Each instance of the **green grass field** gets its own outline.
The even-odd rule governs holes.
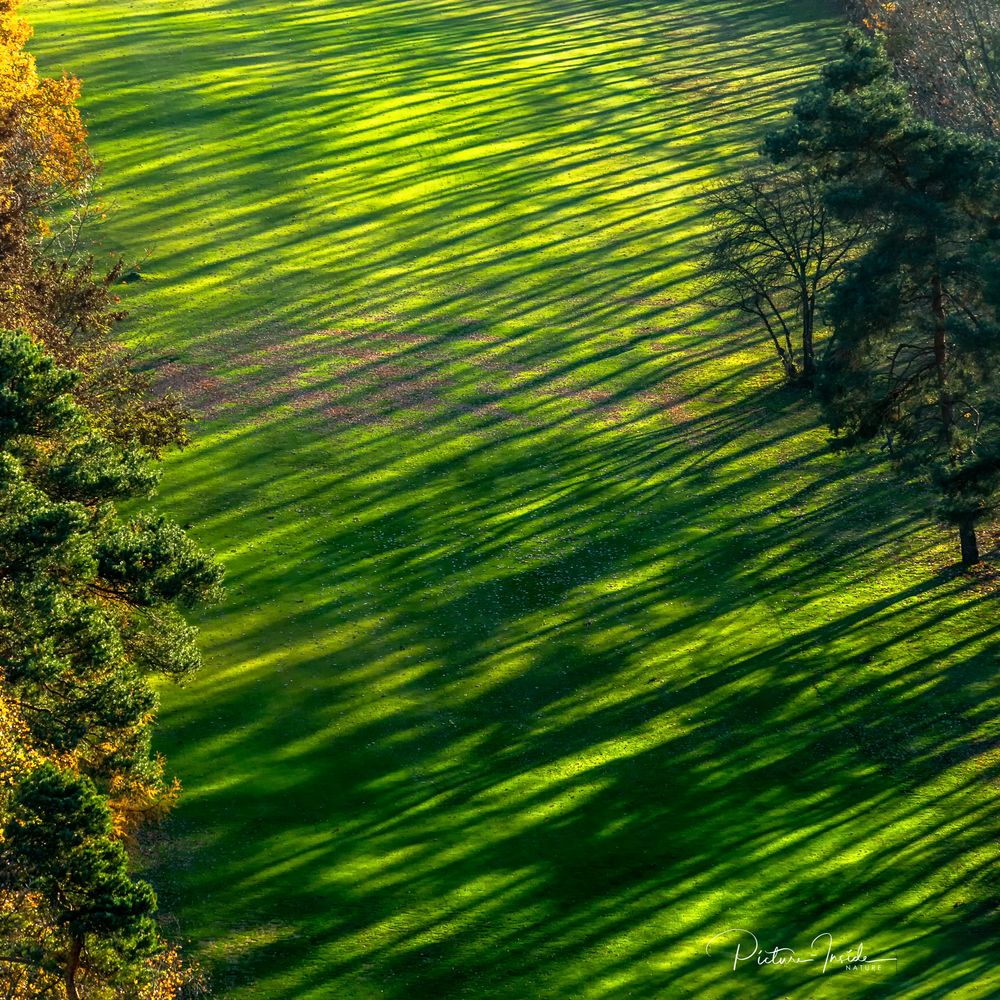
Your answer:
[[[778,387],[767,351],[713,316],[693,280],[699,184],[737,168],[834,43],[835,8],[818,0],[328,0],[31,0],[42,67],[78,72],[112,215],[101,239],[146,259],[145,280],[127,289],[132,342],[205,411],[193,448],[169,461],[161,502],[227,564],[228,598],[199,617],[207,666],[189,687],[164,690],[159,745],[186,787],[182,804],[146,860],[172,922],[230,1000],[663,1000],[667,998],[1000,997],[996,960],[1000,713],[998,618],[989,580],[955,573],[953,540],[903,497],[879,467],[833,458],[811,407]],[[734,926],[755,931],[762,945],[808,949],[815,934],[898,961],[871,972],[732,963],[731,942],[706,956],[708,939]]]

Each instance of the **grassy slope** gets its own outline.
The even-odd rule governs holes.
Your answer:
[[[979,584],[940,571],[952,552],[874,473],[846,480],[804,407],[774,390],[762,350],[745,349],[703,312],[689,280],[698,183],[734,167],[831,41],[829,10],[817,3],[756,0],[410,0],[33,0],[42,64],[83,74],[93,135],[117,209],[106,233],[112,244],[150,252],[147,281],[129,291],[140,345],[216,414],[167,474],[164,503],[225,558],[231,587],[225,605],[202,616],[207,669],[188,689],[165,691],[161,744],[187,789],[168,844],[153,861],[162,896],[212,967],[221,994],[234,998],[601,998],[999,995],[993,947],[997,752],[996,612]],[[803,947],[819,931],[900,959],[894,977],[744,966],[704,955],[707,938],[730,926],[755,929],[765,944]]]

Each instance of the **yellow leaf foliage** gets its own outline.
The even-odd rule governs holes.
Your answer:
[[[19,14],[17,0],[0,0],[0,154],[0,172],[4,198],[15,198],[19,194],[12,182],[14,177],[22,178],[30,171],[34,182],[48,188],[59,186],[73,191],[94,169],[85,144],[87,134],[77,104],[80,93],[80,82],[76,77],[47,78],[39,76],[35,58],[24,48],[32,33],[31,28]]]

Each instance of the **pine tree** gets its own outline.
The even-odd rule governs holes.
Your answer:
[[[217,564],[163,516],[141,514],[123,520],[116,511],[118,501],[149,494],[157,476],[139,452],[108,442],[92,431],[88,419],[69,396],[76,376],[57,367],[41,348],[22,335],[0,332],[0,662],[5,690],[28,729],[33,744],[49,759],[65,759],[109,789],[112,782],[131,784],[125,776],[155,778],[156,765],[148,753],[149,727],[156,701],[147,679],[153,673],[182,677],[197,668],[200,657],[180,610],[212,596],[222,574]]]
[[[13,997],[78,997],[77,975],[86,968],[88,981],[139,983],[156,976],[156,987],[187,980],[174,951],[161,952],[152,919],[154,900],[148,887],[129,879],[121,837],[172,799],[176,790],[162,783],[162,764],[150,753],[150,730],[157,703],[148,678],[153,674],[183,677],[199,665],[193,630],[184,622],[181,611],[214,595],[222,570],[175,525],[155,513],[121,517],[118,503],[149,494],[157,478],[142,450],[103,439],[71,396],[77,374],[59,368],[45,351],[24,334],[0,333],[0,828],[0,985]]]
[[[135,981],[137,968],[161,949],[154,917],[156,901],[150,885],[130,878],[125,850],[113,837],[110,809],[89,780],[46,763],[27,775],[16,789],[5,818],[0,843],[0,888],[9,895],[20,896],[25,904],[10,913],[6,921],[0,918],[8,951],[2,960],[31,970],[31,985],[50,994],[57,975],[68,1000],[80,1000],[79,977],[85,975],[89,983],[114,985],[118,980]]]

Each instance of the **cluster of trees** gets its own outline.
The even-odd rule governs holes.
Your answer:
[[[77,104],[79,85],[74,78],[43,79],[25,46],[30,33],[13,0],[0,0],[0,996],[6,1000],[168,1000],[197,994],[200,980],[158,930],[154,891],[131,872],[130,846],[139,827],[168,810],[178,791],[149,745],[157,701],[149,681],[155,674],[181,678],[199,667],[199,654],[183,611],[216,595],[221,568],[176,525],[156,513],[122,514],[122,502],[149,496],[157,481],[156,460],[164,450],[185,444],[188,414],[176,398],[158,395],[111,335],[123,315],[116,291],[124,265],[117,259],[104,271],[85,250],[85,228],[98,210],[93,199],[96,174]]]
[[[814,389],[839,448],[878,446],[908,482],[925,488],[941,517],[957,527],[964,565],[980,560],[976,525],[994,510],[1000,497],[1000,145],[994,131],[1000,116],[996,72],[1000,67],[1000,20],[991,0],[915,0],[906,4],[871,4],[864,15],[871,31],[851,29],[845,36],[841,52],[798,102],[788,125],[767,137],[758,166],[708,193],[715,223],[706,254],[709,276],[721,303],[753,319],[771,338],[788,380]],[[817,349],[816,330],[825,333]]]
[[[900,78],[907,86],[918,110],[937,123],[995,138],[1000,136],[1000,6],[991,0],[854,0],[855,15],[868,30],[881,32]]]

